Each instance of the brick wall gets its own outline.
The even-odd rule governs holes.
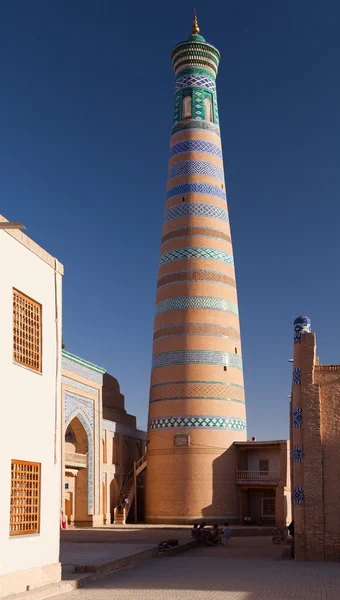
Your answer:
[[[291,435],[293,456],[292,461],[292,480],[295,487],[303,482],[304,503],[300,504],[293,504],[293,513],[295,525],[295,539],[296,559],[301,560],[340,560],[340,514],[338,509],[340,486],[340,365],[325,366],[320,365],[316,353],[316,333],[304,333],[295,352],[294,366],[297,359],[301,370],[301,385],[293,385],[292,402],[292,410],[299,404],[302,410],[303,419],[300,431],[291,426]],[[294,449],[297,440],[303,447],[303,462],[297,462],[294,458]]]

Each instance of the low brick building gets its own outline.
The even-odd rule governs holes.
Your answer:
[[[291,516],[290,477],[289,441],[285,440],[259,441],[234,442],[238,456],[238,468],[236,472],[236,481],[239,491],[239,509],[240,523],[244,522],[244,517],[250,517],[253,524],[262,525],[274,525],[281,528],[289,524]]]
[[[294,355],[291,409],[292,474],[293,500],[293,514],[295,529],[295,555],[297,560],[340,560],[340,523],[339,512],[340,476],[340,365],[321,365],[316,355],[316,335],[312,333],[310,320],[306,317],[298,317],[294,323]]]

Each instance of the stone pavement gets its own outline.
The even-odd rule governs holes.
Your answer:
[[[159,600],[161,594],[167,600],[338,600],[340,596],[340,569],[338,563],[304,563],[280,559],[283,546],[273,546],[270,538],[241,538],[231,538],[227,547],[195,548],[184,554],[172,557],[153,560],[136,567],[110,575],[78,590],[57,596],[56,600]]]

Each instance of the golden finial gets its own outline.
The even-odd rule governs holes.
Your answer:
[[[195,9],[194,11],[194,15],[193,24],[192,33],[195,34],[199,34],[200,32],[199,26],[198,25],[198,21]]]

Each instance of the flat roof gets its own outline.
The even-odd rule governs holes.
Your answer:
[[[9,235],[15,239],[33,253],[62,275],[64,274],[64,268],[63,264],[59,262],[56,258],[51,255],[30,238],[20,230],[10,229],[1,230],[6,234]],[[0,222],[9,222],[4,216],[0,214]]]

